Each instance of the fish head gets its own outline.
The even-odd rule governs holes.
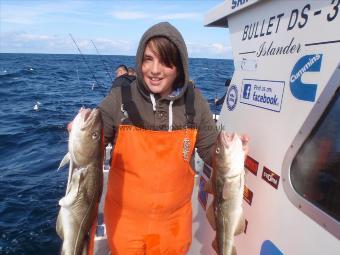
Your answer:
[[[87,109],[81,108],[79,112],[72,122],[72,129],[69,130],[69,140],[68,147],[70,154],[71,158],[77,167],[83,167],[94,161],[96,159],[102,154],[101,148],[102,140],[102,134],[103,124],[100,111],[97,109]]]
[[[216,171],[222,174],[228,176],[233,176],[239,174],[244,171],[244,165],[245,153],[240,136],[235,133],[229,133],[222,130],[219,134],[216,141],[215,145],[215,149],[213,157],[213,168],[218,170]]]

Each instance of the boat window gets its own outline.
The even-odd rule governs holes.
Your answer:
[[[290,175],[293,187],[303,197],[338,221],[340,220],[340,132],[340,90],[338,89],[333,99],[325,112],[312,132],[298,152],[293,161],[291,168]]]

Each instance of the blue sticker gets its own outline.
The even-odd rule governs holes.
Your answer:
[[[250,94],[251,88],[252,87],[251,84],[244,84],[243,97],[243,98],[248,99],[250,98]]]
[[[260,255],[285,255],[269,240],[265,240],[262,244],[261,248]]]
[[[311,55],[306,55],[299,59],[292,70],[290,77],[290,89],[294,97],[300,100],[314,102],[316,94],[317,88],[317,84],[311,84],[303,83],[301,79],[305,72],[320,72],[322,59],[322,54],[313,54]]]
[[[226,101],[227,107],[229,111],[233,111],[235,108],[237,103],[238,93],[237,87],[235,85],[231,85],[227,93]]]
[[[207,193],[203,190],[205,190],[206,180],[201,176],[200,178],[199,185],[198,198],[200,203],[204,209],[206,209],[207,201]]]

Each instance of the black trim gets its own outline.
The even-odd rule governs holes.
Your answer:
[[[256,51],[250,51],[246,52],[240,52],[239,55],[249,54],[256,53]]]
[[[195,126],[194,120],[195,114],[194,103],[195,99],[194,88],[192,83],[188,83],[187,90],[185,96],[185,105],[187,121],[187,124],[189,128],[194,128]]]
[[[129,86],[122,86],[121,89],[122,98],[123,108],[128,114],[128,118],[127,118],[122,121],[124,125],[125,124],[132,124],[138,127],[144,128],[143,121],[135,104],[132,100],[131,89],[131,87]]]
[[[306,46],[312,46],[316,45],[329,44],[336,43],[340,43],[340,40],[336,40],[332,41],[326,41],[322,42],[310,43],[304,45]]]

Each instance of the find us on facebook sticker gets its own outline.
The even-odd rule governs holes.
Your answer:
[[[241,88],[240,103],[241,103],[268,110],[276,112],[280,112],[281,110],[282,100],[284,92],[285,82],[283,81],[263,80],[247,79],[243,79]]]
[[[238,94],[238,90],[236,86],[237,85],[231,85],[228,90],[226,98],[226,104],[229,111],[233,111],[235,109],[237,102]]]

